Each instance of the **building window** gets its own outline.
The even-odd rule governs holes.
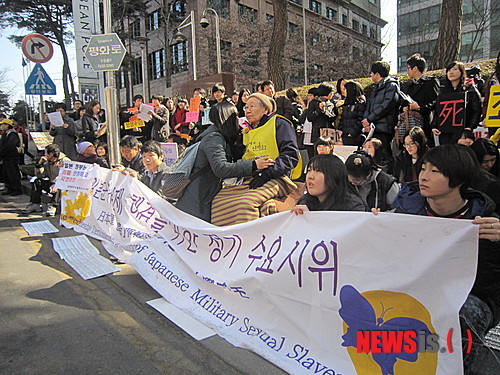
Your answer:
[[[321,14],[321,4],[319,1],[313,0],[309,0],[309,10],[310,10],[316,13]]]
[[[188,52],[187,54],[188,47],[188,43],[189,42],[185,41],[171,46],[171,54],[172,74],[173,74],[189,70],[188,69]]]
[[[373,4],[377,4],[377,0],[369,0],[369,2]]]
[[[270,15],[271,14],[266,14],[266,22],[272,25],[273,23],[274,25],[274,16]]]
[[[177,18],[182,18],[186,16],[186,1],[184,0],[180,0],[178,1],[174,1],[172,5],[172,12],[174,17]]]
[[[364,24],[362,26],[362,32],[364,35],[368,35],[368,26]]]
[[[139,57],[133,60],[133,85],[135,85],[142,84],[143,80],[142,73],[142,58]]]
[[[207,8],[211,8],[217,11],[218,15],[223,18],[229,18],[230,14],[230,0],[207,0],[206,5],[207,3]]]
[[[326,18],[330,19],[331,20],[336,21],[337,15],[337,10],[336,10],[332,8],[328,7],[326,9]]]
[[[317,33],[315,33],[311,35],[311,45],[314,46],[318,45],[320,43],[321,39],[320,35]]]
[[[123,66],[118,72],[118,87],[119,89],[123,89],[126,88],[126,84],[127,80],[126,79],[127,71],[123,69]]]
[[[347,14],[342,14],[342,25],[347,26],[348,24],[348,19]]]
[[[374,28],[370,28],[370,38],[375,39],[376,37],[376,33]]]
[[[352,29],[356,31],[359,31],[359,21],[353,19],[352,22]]]
[[[130,24],[129,29],[131,38],[135,38],[141,35],[140,24],[140,20],[135,20]]]
[[[160,14],[158,9],[147,15],[147,30],[150,31],[157,30],[160,26]]]
[[[304,61],[299,59],[296,59],[292,58],[291,61],[291,72],[290,77],[291,81],[296,82],[302,82],[304,79]]]
[[[312,69],[317,71],[321,71],[323,70],[323,66],[319,64],[313,64],[312,67]]]
[[[361,57],[361,52],[359,48],[355,46],[353,46],[352,51],[353,59],[357,59]]]
[[[257,10],[247,6],[240,4],[238,4],[238,15],[240,19],[243,19],[250,22],[256,22],[257,20]]]
[[[289,34],[293,34],[298,32],[298,25],[297,25],[293,23],[289,22]]]
[[[298,5],[302,6],[302,0],[291,0],[289,1]]]
[[[165,56],[164,49],[162,49],[149,54],[149,76],[152,80],[161,78],[165,76]]]

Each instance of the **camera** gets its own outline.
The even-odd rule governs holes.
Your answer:
[[[207,28],[209,26],[209,22],[207,18],[206,17],[203,17],[202,19],[201,17],[200,24],[202,28]]]

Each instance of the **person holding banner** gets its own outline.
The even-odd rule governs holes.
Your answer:
[[[432,124],[432,131],[435,136],[439,137],[439,144],[449,144],[453,142],[456,133],[466,129],[473,130],[478,126],[481,116],[481,97],[474,84],[466,84],[466,76],[464,63],[455,61],[446,66],[446,75],[444,83],[436,100],[436,107]]]
[[[450,144],[433,148],[424,155],[423,162],[418,181],[411,182],[402,189],[396,200],[397,204],[395,212],[424,216],[473,220],[473,224],[479,225],[479,252],[476,279],[471,293],[460,310],[465,373],[476,373],[481,364],[474,362],[484,343],[485,336],[488,330],[500,323],[500,222],[494,213],[494,204],[489,197],[477,191],[468,189],[476,175],[476,165],[466,146]],[[473,339],[472,351],[467,354],[464,349],[468,347],[467,328],[471,330]],[[378,210],[372,210],[376,215]]]
[[[223,101],[210,109],[210,118],[213,124],[199,136],[200,145],[198,151],[190,178],[190,182],[177,202],[176,207],[200,219],[210,222],[212,201],[221,188],[223,179],[250,177],[255,171],[265,169],[274,164],[273,160],[268,157],[264,157],[254,160],[236,160],[235,149],[240,137],[238,124],[236,107],[228,101]]]
[[[297,204],[291,211],[296,215],[300,215],[307,211],[366,211],[367,209],[361,198],[354,190],[352,186],[348,181],[346,168],[343,161],[337,156],[329,154],[322,154],[314,157],[309,161],[307,166],[306,183],[307,192],[298,200]]]

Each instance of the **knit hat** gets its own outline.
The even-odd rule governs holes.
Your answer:
[[[84,141],[77,144],[76,149],[78,153],[79,154],[83,154],[83,153],[89,146],[93,146],[93,144],[92,143],[88,141]]]
[[[277,107],[275,100],[261,93],[252,93],[247,99],[254,98],[258,99],[269,112],[275,112]]]

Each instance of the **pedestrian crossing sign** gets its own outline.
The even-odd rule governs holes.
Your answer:
[[[43,68],[41,64],[37,63],[32,71],[25,84],[25,89],[26,95],[56,95],[56,87],[54,83]]]
[[[487,111],[486,115],[485,120],[486,127],[500,127],[500,85],[493,85],[490,90]]]

